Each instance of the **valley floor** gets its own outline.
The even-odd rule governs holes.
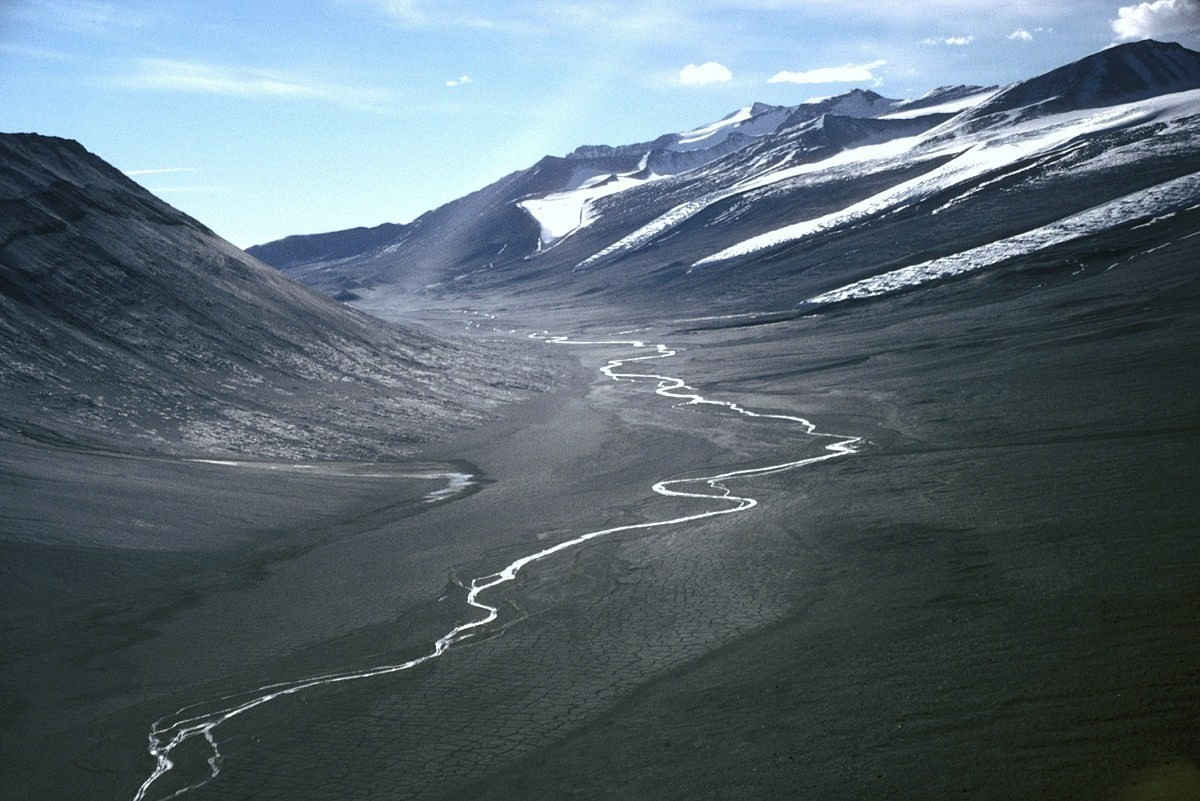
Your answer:
[[[977,278],[855,309],[775,318],[590,325],[574,312],[535,319],[498,308],[473,331],[549,329],[592,336],[645,327],[632,336],[683,348],[655,369],[684,378],[709,396],[812,419],[821,430],[865,438],[857,454],[729,486],[760,501],[754,510],[684,526],[622,533],[532,566],[493,595],[503,625],[411,671],[311,689],[261,706],[214,730],[223,757],[219,778],[186,795],[194,799],[607,798],[1138,798],[1155,784],[1196,782],[1200,700],[1199,493],[1200,324],[1193,313],[1198,282],[1170,266],[1168,251],[1152,283],[1110,271],[1085,275],[1097,300],[1082,308],[1060,274]],[[152,721],[179,708],[280,681],[413,659],[469,613],[460,584],[583,531],[676,516],[700,505],[651,493],[653,482],[816,455],[825,443],[784,424],[671,405],[648,382],[612,382],[598,370],[629,347],[546,345],[514,333],[510,347],[549,349],[563,377],[562,387],[510,408],[502,419],[421,453],[422,462],[481,477],[480,491],[427,505],[428,481],[236,473],[229,466],[164,464],[5,449],[5,495],[30,499],[5,511],[5,526],[51,532],[107,517],[200,538],[169,550],[81,541],[3,544],[3,776],[14,797],[132,798],[153,767],[145,742]],[[202,779],[207,750],[179,751],[174,779]],[[987,281],[1006,282],[992,304],[959,302]],[[51,483],[62,504],[32,495]]]

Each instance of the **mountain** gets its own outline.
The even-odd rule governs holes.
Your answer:
[[[361,227],[333,232],[323,235],[291,236],[257,248],[255,254],[257,258],[267,262],[296,263],[325,262],[354,256],[366,249],[386,246],[399,238],[405,230],[405,225],[385,223],[371,228]]]
[[[985,98],[994,95],[999,87],[994,86],[986,87],[974,85],[953,85],[939,87],[918,98],[901,102],[893,107],[888,116],[895,117],[903,115],[915,116],[921,113],[948,112],[955,112],[975,106]]]
[[[198,222],[173,209],[75,142],[35,135],[0,136],[0,344],[0,434],[61,443],[149,451],[195,451],[269,455],[337,457],[395,455],[439,431],[476,421],[489,409],[518,393],[508,379],[490,383],[462,377],[493,357],[486,347],[447,340],[418,330],[389,325],[314,294],[231,246]]]
[[[397,280],[413,291],[437,278],[454,278],[457,268],[537,253],[555,242],[561,229],[571,230],[571,219],[578,223],[584,205],[625,189],[697,169],[752,146],[776,132],[807,124],[829,113],[858,118],[879,116],[900,104],[870,91],[856,90],[834,97],[791,107],[754,103],[716,122],[684,132],[662,135],[654,140],[618,146],[584,145],[562,157],[546,156],[531,167],[418,217],[408,226],[391,225],[312,235],[298,235],[246,249],[250,254],[325,292],[353,301],[356,289]],[[336,262],[340,265],[332,271],[325,268]],[[539,224],[535,230],[530,227],[531,218]],[[539,216],[531,211],[536,208],[545,211]],[[403,263],[402,276],[394,268]]]
[[[1078,61],[1008,87],[971,111],[969,116],[978,117],[1025,108],[1041,115],[1078,109],[1104,107],[1197,88],[1200,83],[1200,53],[1186,49],[1182,45],[1146,40],[1115,46]]]
[[[1082,236],[1181,211],[1189,201],[1188,177],[1200,166],[1200,55],[1177,45],[1149,41],[1117,46],[1007,88],[948,86],[912,101],[894,101],[861,90],[792,108],[753,104],[713,124],[638,145],[582,148],[565,159],[551,158],[417,219],[387,246],[363,243],[360,252],[333,260],[280,258],[269,244],[251,249],[285,272],[327,294],[350,293],[367,309],[396,293],[522,292],[567,293],[582,303],[617,297],[653,303],[665,294],[710,308],[771,302],[791,307],[870,278],[910,269],[927,277],[948,274],[938,262],[995,242],[1036,249],[1037,231],[1058,225]],[[679,171],[652,169],[655,154],[701,156],[704,163]],[[712,271],[738,270],[737,284]],[[708,148],[679,151],[682,142]]]
[[[663,135],[651,141],[618,146],[596,145],[581,146],[567,155],[567,159],[586,160],[617,156],[635,156],[641,158],[649,153],[649,166],[653,166],[657,160],[662,161],[665,153],[706,153],[708,161],[747,145],[750,141],[828,114],[856,117],[872,117],[884,114],[900,105],[900,101],[885,98],[875,92],[855,89],[843,94],[794,106],[778,106],[756,103],[738,110],[717,121],[683,132]],[[661,174],[679,170],[655,170]],[[691,166],[701,166],[699,161]]]

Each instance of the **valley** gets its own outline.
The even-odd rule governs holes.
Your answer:
[[[0,237],[6,362],[0,423],[1,774],[13,797],[101,799],[774,798],[1144,798],[1157,781],[1187,788],[1200,768],[1199,540],[1200,188],[1200,55],[1174,44],[1125,44],[1007,87],[949,86],[911,102],[862,91],[793,107],[752,104],[715,123],[630,146],[589,146],[539,163],[405,224],[297,237],[239,251],[70,143],[5,137],[4,201],[15,209]]]

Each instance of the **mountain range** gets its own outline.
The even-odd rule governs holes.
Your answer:
[[[941,261],[989,244],[992,257],[1046,246],[1033,244],[1040,229],[1089,236],[1186,211],[1191,176],[1200,164],[1195,146],[1200,105],[1200,55],[1179,45],[1145,41],[1112,47],[1067,66],[1007,87],[946,86],[914,101],[897,101],[863,90],[796,107],[750,105],[715,123],[635,145],[582,147],[563,158],[548,156],[530,167],[402,225],[302,236],[251,247],[248,252],[320,291],[378,309],[396,295],[504,291],[506,287],[568,295],[584,303],[614,298],[684,296],[713,309],[737,308],[769,296],[779,308],[793,307],[855,283],[919,266],[927,281],[953,268]]]

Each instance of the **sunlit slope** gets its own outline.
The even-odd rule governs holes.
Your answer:
[[[195,449],[262,454],[319,455],[395,453],[441,429],[475,420],[485,410],[514,395],[513,383],[522,384],[524,367],[517,364],[513,378],[478,379],[492,354],[414,330],[384,324],[315,294],[251,258],[193,220],[157,199],[75,142],[33,135],[5,135],[0,140],[0,350],[0,431],[47,441],[114,445],[138,449]]]

